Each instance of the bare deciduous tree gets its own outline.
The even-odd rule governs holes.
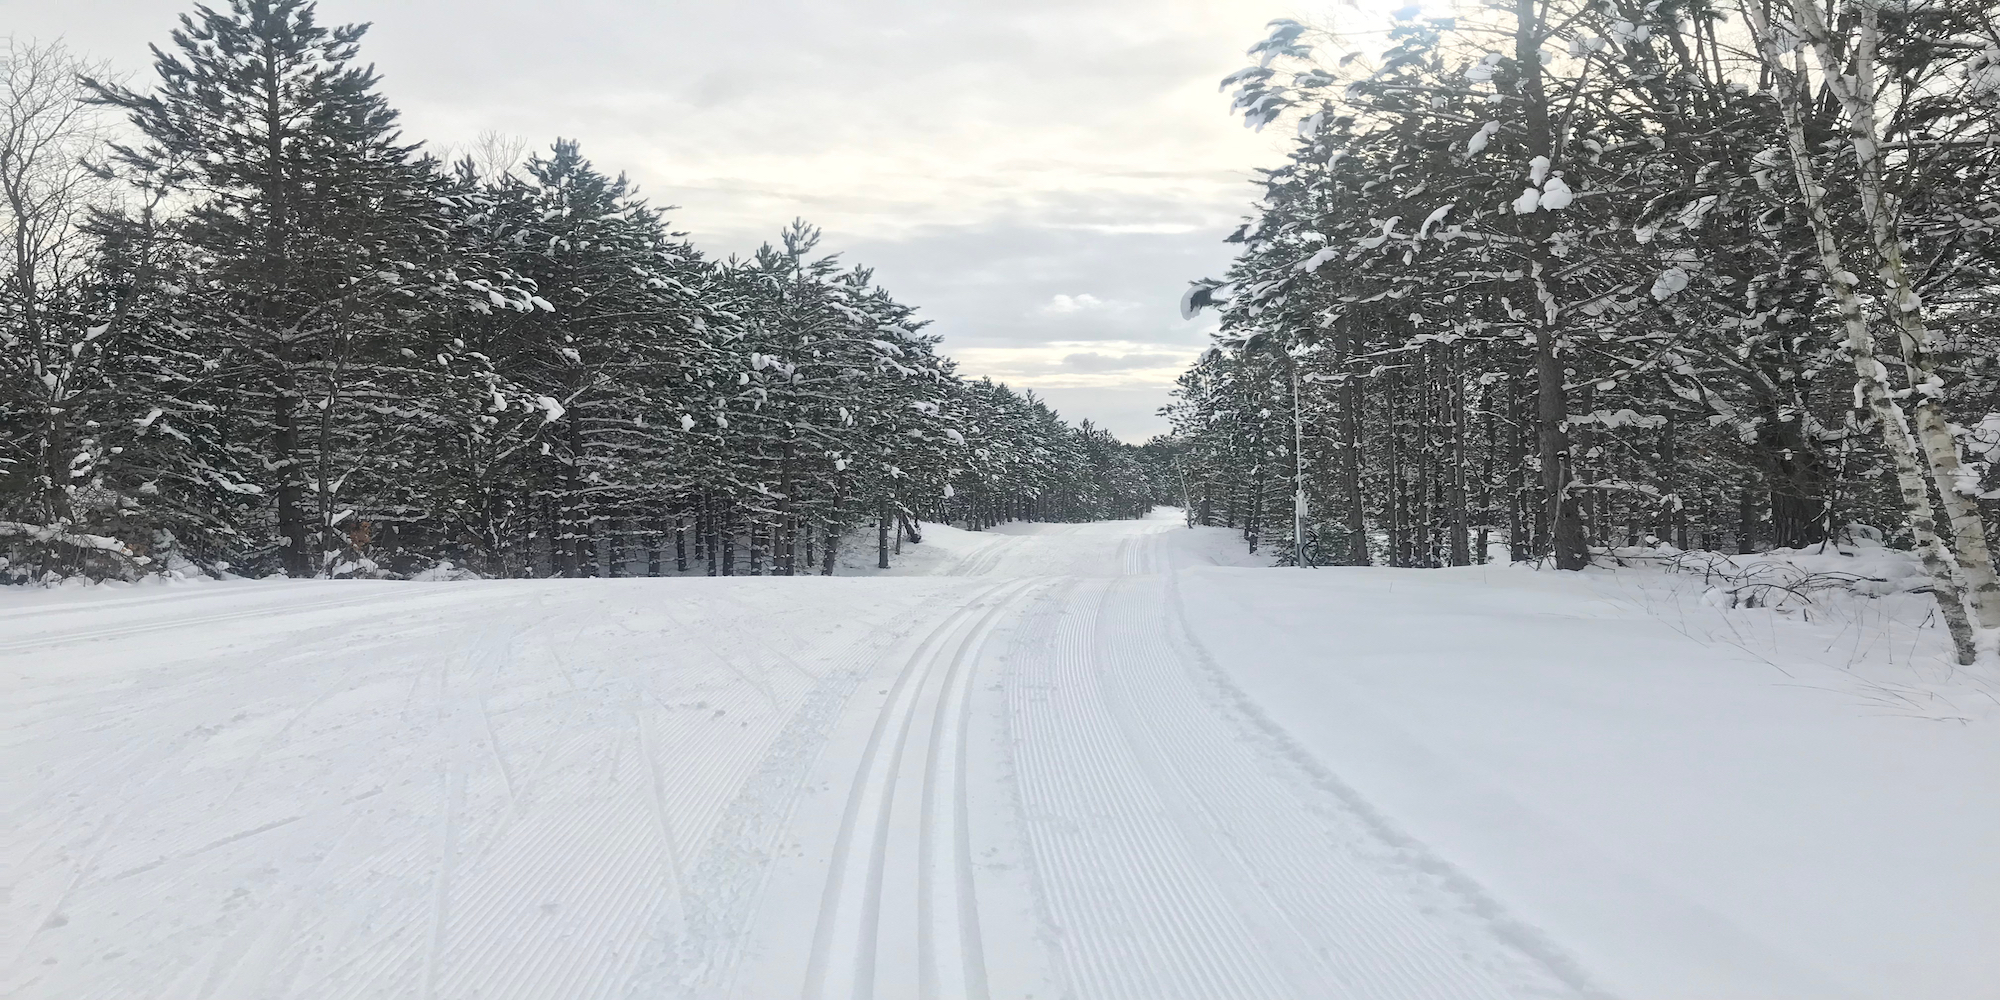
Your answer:
[[[60,44],[8,40],[0,44],[0,240],[4,240],[4,273],[0,273],[0,340],[8,349],[0,354],[9,408],[15,410],[0,457],[9,475],[32,478],[35,507],[30,516],[49,527],[72,521],[72,483],[88,477],[91,449],[70,418],[70,403],[99,359],[108,325],[90,319],[83,288],[93,247],[84,223],[111,195],[110,185],[85,160],[101,153],[109,136],[109,118],[90,102],[81,76],[104,72]]]

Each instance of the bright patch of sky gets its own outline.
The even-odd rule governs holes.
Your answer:
[[[1190,279],[1221,274],[1231,255],[1221,239],[1249,209],[1251,170],[1280,160],[1281,133],[1244,130],[1216,89],[1273,17],[1296,15],[1284,0],[794,0],[717,4],[623,0],[425,0],[320,0],[323,22],[374,21],[363,51],[379,68],[410,135],[439,145],[466,144],[487,129],[523,136],[542,147],[557,137],[576,138],[599,166],[628,173],[700,247],[714,254],[750,251],[796,216],[823,227],[828,248],[875,269],[878,281],[920,309],[965,371],[1037,390],[1072,419],[1089,418],[1134,442],[1166,428],[1157,414],[1181,365],[1203,346],[1213,318],[1180,319],[1177,298]],[[0,0],[0,24],[19,37],[56,38],[138,75],[188,4],[165,0]]]

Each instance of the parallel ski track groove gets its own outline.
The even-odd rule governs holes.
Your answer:
[[[966,722],[970,712],[972,679],[989,631],[1002,612],[1037,588],[1032,584],[1006,594],[982,620],[964,633],[941,680],[936,710],[931,721],[920,806],[921,826],[918,845],[918,924],[919,996],[928,1000],[946,996],[985,1000],[989,995],[977,910],[968,825],[969,807],[966,784]],[[939,919],[949,919],[958,961],[946,964],[937,945]],[[948,905],[940,906],[939,853],[951,855]],[[939,783],[948,782],[949,805],[939,805]],[[947,837],[937,832],[941,814],[946,811]],[[957,989],[948,992],[944,984],[948,971]],[[940,761],[949,761],[949,775],[942,773]]]
[[[956,634],[965,633],[959,647],[960,656],[972,637],[999,616],[1011,601],[1038,581],[1014,580],[985,589],[927,635],[900,670],[863,752],[842,818],[823,894],[802,995],[809,1000],[828,1000],[836,970],[830,969],[844,916],[858,905],[860,912],[855,941],[842,943],[853,962],[850,996],[862,1000],[873,996],[883,870],[902,752],[917,714],[922,686],[937,666],[937,654]],[[866,836],[866,858],[858,857],[857,832],[865,821],[872,825]],[[863,861],[867,866],[860,881],[851,880],[850,869]],[[872,820],[863,816],[871,799],[879,799]]]
[[[655,949],[626,991],[633,996],[731,995],[731,985],[742,970],[742,949],[750,934],[773,869],[771,861],[789,828],[813,762],[819,758],[828,735],[873,664],[889,650],[901,648],[920,630],[927,636],[950,621],[952,612],[932,616],[910,615],[890,623],[886,635],[863,635],[817,675],[808,674],[781,651],[775,651],[787,665],[811,682],[796,698],[787,714],[769,721],[769,735],[757,739],[762,757],[748,766],[733,798],[716,802],[711,832],[687,869],[684,919],[673,931],[681,940],[674,950]]]
[[[1011,540],[1009,536],[1001,536],[994,539],[965,557],[945,575],[963,577],[972,577],[989,575],[1003,558]]]

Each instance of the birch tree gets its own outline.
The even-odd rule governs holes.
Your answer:
[[[1905,260],[1906,241],[1899,224],[1906,193],[1895,184],[1884,157],[1893,140],[1885,134],[1878,111],[1885,98],[1879,79],[1881,9],[1873,0],[1863,0],[1841,8],[1856,23],[1852,41],[1834,38],[1820,9],[1810,3],[1789,5],[1790,21],[1774,22],[1761,5],[1742,6],[1784,116],[1788,159],[1814,235],[1825,291],[1841,317],[1857,374],[1857,393],[1875,414],[1885,448],[1894,463],[1903,504],[1961,659],[1969,663],[1974,647],[1964,610],[1966,598],[1980,627],[2000,627],[2000,581],[1996,581],[1983,519],[1960,466],[1959,450],[1942,410],[1944,386],[1936,371],[1923,297]],[[1862,216],[1859,227],[1839,227],[1826,208],[1827,188],[1806,133],[1816,67],[1854,162],[1854,191]],[[1895,330],[1905,371],[1904,389],[1896,391],[1877,355],[1870,321],[1877,318]],[[1848,262],[1875,264],[1877,317],[1871,317],[1861,279]],[[1948,516],[1952,544],[1947,547],[1937,528],[1925,481],[1925,472]],[[1904,135],[1902,176],[1912,176],[1923,149]],[[1858,241],[1847,234],[1857,228],[1865,235]]]

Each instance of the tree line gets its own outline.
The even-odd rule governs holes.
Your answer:
[[[1223,81],[1249,125],[1297,128],[1286,162],[1260,174],[1256,211],[1230,239],[1241,248],[1228,274],[1190,287],[1184,311],[1219,310],[1217,341],[1181,379],[1170,416],[1196,519],[1235,526],[1291,561],[1443,567],[1508,557],[1576,570],[1613,547],[1657,544],[1737,551],[1815,545],[1856,529],[1917,550],[1961,656],[1971,657],[1974,627],[2000,627],[2000,593],[1989,553],[2000,431],[1996,391],[1996,110],[2000,110],[2000,34],[1991,5],[1965,0],[1798,2],[1781,0],[1508,0],[1428,18],[1407,7],[1387,32],[1347,33],[1283,19],[1250,52],[1257,63]]]
[[[748,257],[706,258],[622,177],[599,170],[571,140],[517,163],[519,148],[493,139],[449,162],[404,139],[374,69],[358,59],[366,25],[322,26],[311,0],[234,0],[187,14],[155,54],[149,86],[127,86],[58,45],[11,42],[0,56],[0,213],[6,265],[0,293],[0,575],[21,580],[55,572],[128,577],[162,567],[249,575],[404,576],[448,562],[491,575],[832,572],[841,538],[872,527],[881,565],[918,518],[982,527],[1006,519],[1079,520],[1143,515],[1156,491],[1136,451],[1086,422],[1073,428],[1034,395],[958,374],[922,321],[860,268],[822,251],[820,231],[798,221]]]

